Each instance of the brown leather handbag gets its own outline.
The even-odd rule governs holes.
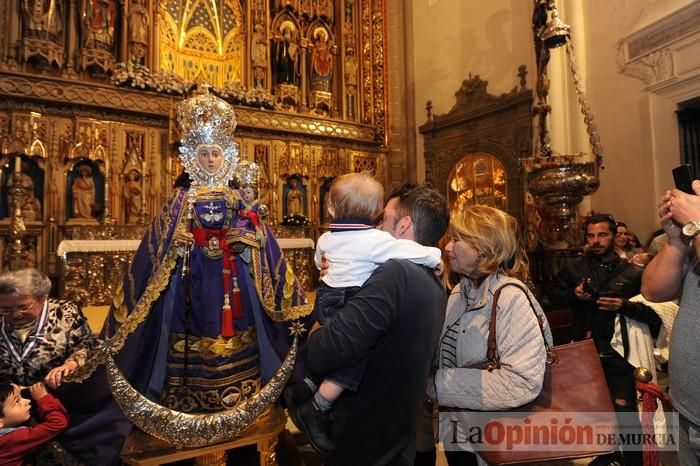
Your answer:
[[[547,349],[547,365],[542,389],[538,397],[532,403],[499,414],[492,419],[507,423],[509,417],[518,412],[517,419],[521,420],[526,416],[551,413],[577,413],[576,419],[579,424],[588,421],[591,426],[605,426],[594,433],[594,440],[599,434],[607,437],[616,432],[617,423],[613,405],[598,353],[592,340],[586,340],[558,346],[550,347],[544,338],[543,325],[539,315],[537,316]],[[571,450],[546,451],[544,447],[534,448],[530,446],[518,449],[494,451],[479,451],[479,455],[491,465],[538,464],[548,461],[586,457],[610,453],[616,449],[608,443],[598,446],[588,445],[584,447],[574,445]],[[494,292],[489,329],[487,359],[484,370],[497,370],[501,368],[496,341],[496,319],[497,301],[504,286],[517,286],[530,298],[524,287],[516,284],[506,284]],[[534,313],[534,304],[530,301],[530,306]]]

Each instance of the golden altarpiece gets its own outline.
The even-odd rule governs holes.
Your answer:
[[[57,277],[64,256],[66,290],[83,290],[81,297],[97,304],[108,303],[112,285],[129,259],[133,244],[170,192],[181,171],[177,154],[178,131],[174,119],[174,106],[197,85],[208,84],[213,93],[234,104],[238,121],[237,139],[243,158],[257,162],[262,168],[260,196],[281,239],[291,238],[288,254],[297,268],[311,267],[304,251],[327,222],[323,201],[333,178],[345,172],[371,170],[383,182],[387,140],[384,0],[13,0],[0,2],[0,234],[0,269],[35,266]],[[104,239],[120,251],[65,258],[80,240],[93,240],[95,250]]]

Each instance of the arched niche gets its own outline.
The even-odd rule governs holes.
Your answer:
[[[446,196],[450,211],[458,211],[464,207],[478,204],[491,206],[504,210],[508,210],[508,187],[509,181],[503,164],[496,156],[483,152],[479,152],[464,156],[454,165],[447,179]]]
[[[525,88],[525,70],[522,66],[519,71],[520,83],[508,93],[497,96],[487,93],[488,82],[475,76],[465,80],[456,93],[456,103],[448,113],[443,115],[432,115],[431,102],[427,104],[428,121],[418,129],[424,138],[426,169],[426,180],[442,191],[453,206],[455,195],[460,196],[464,191],[451,192],[450,184],[459,170],[466,170],[473,156],[475,162],[481,159],[487,160],[491,167],[502,169],[506,183],[492,184],[492,188],[502,186],[504,190],[501,205],[491,204],[508,212],[524,224],[524,209],[525,191],[519,159],[531,155],[532,141],[532,90]],[[483,194],[480,198],[488,204],[493,200]]]

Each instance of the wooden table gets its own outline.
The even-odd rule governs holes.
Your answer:
[[[159,465],[194,458],[197,465],[226,465],[226,450],[252,445],[257,445],[257,449],[260,454],[260,466],[276,466],[275,447],[277,443],[277,438],[284,428],[286,423],[286,417],[282,409],[273,408],[269,413],[261,418],[240,437],[230,441],[208,446],[196,448],[178,448],[166,442],[153,437],[136,429],[129,435],[121,452],[121,458],[124,464],[143,466]]]

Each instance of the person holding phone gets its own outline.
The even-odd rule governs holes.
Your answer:
[[[628,300],[640,292],[642,268],[619,257],[614,250],[614,238],[616,230],[616,222],[611,215],[593,215],[587,220],[585,237],[588,248],[585,253],[564,263],[559,274],[547,291],[550,298],[554,303],[568,306],[574,313],[574,340],[592,338],[599,353],[614,406],[618,413],[637,412],[635,382],[633,374],[634,368],[626,359],[615,351],[611,344],[614,334],[616,319],[619,315],[621,325],[625,325],[625,318],[652,325],[660,326],[660,318],[651,308],[641,303]],[[642,465],[642,452],[629,450],[629,445],[623,453],[624,465]],[[601,466],[619,463],[619,454],[600,456],[591,464]],[[623,343],[626,355],[629,343],[623,336]],[[620,418],[620,424],[629,425],[629,420]]]
[[[681,304],[673,329],[673,337],[670,344],[669,367],[671,397],[675,409],[679,412],[680,431],[678,460],[680,464],[696,466],[700,464],[700,388],[696,378],[700,370],[700,363],[698,357],[698,337],[700,331],[700,269],[698,262],[700,250],[700,181],[696,180],[691,183],[692,195],[677,189],[668,191],[663,195],[658,205],[658,213],[661,225],[668,236],[668,241],[647,267],[643,274],[642,293],[645,298],[654,302],[662,302],[681,297]]]

